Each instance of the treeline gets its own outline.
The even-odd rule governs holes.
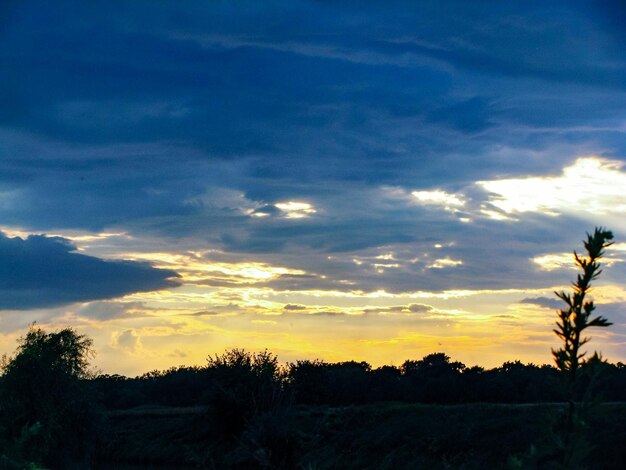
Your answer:
[[[452,404],[478,402],[507,403],[539,403],[568,401],[560,372],[552,366],[505,362],[501,367],[486,369],[477,366],[469,367],[452,360],[444,353],[430,354],[419,360],[407,360],[399,367],[389,365],[373,369],[369,363],[352,361],[331,363],[320,360],[302,360],[280,367],[276,356],[269,352],[255,354],[236,349],[208,359],[207,365],[202,367],[179,367],[161,371],[153,371],[134,378],[115,375],[101,375],[89,381],[94,394],[107,409],[120,409],[146,405],[180,406],[211,405],[220,400],[249,400],[255,407],[264,408],[287,402],[296,405],[326,405],[333,406],[358,405],[389,401],[416,403]],[[593,380],[595,393],[607,401],[626,401],[626,365],[597,361],[582,372],[581,389],[586,389],[585,384]]]
[[[367,363],[354,361],[330,363],[319,360],[303,360],[281,366],[272,352],[250,353],[237,348],[209,358],[206,365],[199,367],[182,367],[148,373],[134,378],[90,373],[89,362],[93,355],[91,340],[69,328],[49,333],[34,325],[20,341],[15,354],[0,361],[0,469],[73,469],[92,468],[94,461],[152,462],[172,464],[188,463],[204,468],[297,468],[312,451],[332,460],[325,468],[337,468],[342,449],[327,454],[326,441],[354,427],[350,422],[328,417],[346,415],[344,410],[361,409],[364,419],[373,420],[377,411],[388,410],[395,416],[390,402],[437,404],[565,402],[570,396],[562,375],[555,367],[509,362],[490,370],[455,362],[443,353],[433,353],[419,360],[407,360],[400,367],[388,366],[373,368]],[[597,358],[584,364],[577,385],[607,401],[626,401],[626,365],[606,363]],[[426,446],[410,457],[444,462],[452,451],[464,460],[474,445],[473,437],[461,451],[455,441],[466,442],[458,435],[441,446]],[[149,406],[166,413],[162,419],[144,415]],[[397,430],[415,425],[398,415]],[[434,415],[418,426],[433,431]],[[177,409],[167,407],[193,407],[193,418]],[[487,440],[494,438],[486,423],[481,435]],[[499,426],[511,427],[507,420],[498,420]],[[363,435],[364,442],[381,437]],[[537,432],[534,427],[526,428],[530,436]],[[140,408],[140,414],[123,410]],[[352,440],[346,437],[345,445],[350,447]],[[416,466],[433,467],[425,462]],[[543,430],[552,435],[549,426]]]

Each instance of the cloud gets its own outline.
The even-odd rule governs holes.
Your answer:
[[[169,355],[169,357],[176,358],[185,358],[189,356],[189,354],[179,349],[174,349]]]
[[[530,304],[537,305],[548,309],[552,309],[552,310],[556,309],[560,310],[560,309],[564,308],[565,304],[560,300],[556,298],[540,297],[534,298],[526,298],[522,299],[519,303]]]
[[[482,97],[475,97],[437,109],[430,112],[428,116],[429,122],[448,123],[451,127],[463,132],[475,132],[487,129],[490,125],[488,121],[495,113],[489,113],[487,100]]]
[[[440,206],[449,211],[456,211],[461,207],[465,206],[466,202],[463,196],[458,194],[451,194],[441,190],[433,190],[429,191],[413,191],[412,194],[419,204]]]
[[[552,271],[558,269],[564,269],[577,270],[581,268],[576,264],[573,253],[552,253],[533,257],[531,261],[540,267],[541,270],[548,271]],[[620,258],[613,255],[613,251],[623,251],[620,243],[617,248],[613,250],[613,246],[609,247],[608,252],[601,260],[601,264],[608,267],[612,267],[617,263],[621,263],[625,261],[623,258]],[[576,250],[582,257],[587,256],[585,252],[581,250]]]
[[[625,154],[623,113],[626,95],[614,87],[623,82],[622,47],[594,7],[507,5],[497,10],[455,5],[464,14],[452,17],[436,3],[405,6],[330,6],[322,2],[292,5],[282,10],[243,7],[235,12],[216,3],[190,2],[179,17],[159,3],[129,7],[121,18],[109,19],[98,7],[86,8],[61,2],[50,6],[25,3],[18,6],[0,41],[9,72],[0,83],[0,98],[14,105],[0,108],[0,220],[9,226],[50,232],[57,229],[127,233],[130,238],[94,256],[123,256],[129,243],[146,253],[145,239],[164,251],[215,248],[231,253],[236,263],[263,263],[248,271],[242,266],[216,266],[212,272],[193,273],[195,287],[267,287],[278,289],[331,289],[371,292],[544,285],[556,274],[537,270],[530,258],[576,247],[582,232],[574,214],[562,209],[564,196],[541,199],[527,211],[504,184],[487,187],[473,183],[512,181],[526,187],[530,175],[541,182],[539,189],[527,189],[532,199],[553,195],[551,185],[562,184],[573,155],[594,154],[616,163]],[[392,263],[369,260],[364,257],[379,248],[399,252]],[[432,254],[433,243],[459,240],[459,244]],[[618,178],[598,189],[598,195],[623,186]],[[103,27],[89,32],[80,25],[95,19]],[[399,198],[380,194],[384,188],[398,188]],[[624,172],[614,167],[602,167],[602,176]],[[265,268],[273,266],[304,274],[282,274]],[[45,54],[31,44],[46,43]],[[515,217],[525,222],[510,228]],[[487,201],[481,218],[479,203]],[[374,25],[364,33],[363,23]]]
[[[179,23],[169,8],[156,3],[126,9],[123,19],[110,19],[94,9],[60,1],[55,7],[31,4],[17,6],[0,44],[10,72],[0,84],[0,97],[13,104],[0,110],[0,134],[4,150],[0,159],[0,219],[6,224],[47,231],[52,228],[95,229],[114,226],[137,236],[195,236],[222,248],[259,255],[296,249],[309,252],[362,250],[381,245],[414,242],[422,230],[437,235],[451,229],[437,217],[438,208],[454,214],[472,203],[454,190],[466,184],[558,170],[575,150],[617,156],[623,148],[623,112],[626,96],[607,86],[623,83],[620,43],[597,10],[573,5],[554,8],[506,5],[499,14],[487,7],[469,8],[461,2],[454,7],[464,12],[459,18],[445,14],[436,4],[360,7],[297,3],[285,10],[243,7],[234,13],[216,4],[189,3]],[[417,207],[382,207],[367,192],[383,185],[405,188]],[[103,26],[88,33],[81,25],[91,18]],[[48,45],[45,54],[31,46],[36,42]],[[571,20],[567,29],[555,20],[564,16]],[[363,21],[376,26],[364,34]]]
[[[285,305],[284,305],[283,309],[287,311],[291,311],[306,310],[307,308],[306,306],[297,304],[287,304]]]
[[[583,157],[577,159],[574,163],[564,168],[561,175],[504,179],[478,182],[477,184],[490,193],[488,204],[507,214],[515,215],[527,212],[536,212],[551,216],[557,216],[563,213],[592,214],[597,216],[620,215],[626,212],[626,194],[623,189],[626,185],[626,173],[622,170],[623,162],[596,157]]]
[[[424,313],[433,310],[433,307],[429,305],[423,304],[411,304],[407,306],[408,310],[413,313]]]
[[[606,317],[615,324],[611,329],[623,329],[626,325],[626,302],[622,301],[609,301],[608,303],[596,302],[596,310],[594,311],[594,315],[601,315]],[[560,310],[566,308],[566,304],[555,297],[529,297],[521,300],[519,303],[537,305],[544,308],[552,310]],[[598,295],[596,295],[596,300],[600,300]]]
[[[89,319],[93,319],[103,321],[114,319],[127,317],[136,311],[142,314],[145,309],[145,305],[141,302],[119,302],[98,301],[94,302],[91,302],[77,310],[76,313],[81,316]]]
[[[142,345],[140,335],[133,329],[128,329],[113,334],[111,340],[111,346],[115,348],[121,349],[125,351],[130,353],[134,353],[141,349]]]
[[[276,207],[284,213],[286,218],[306,218],[311,216],[309,215],[316,213],[317,211],[310,203],[304,202],[288,201],[286,202],[280,202],[275,204]]]
[[[41,235],[32,235],[24,239],[18,237],[9,238],[0,232],[0,309],[24,310],[47,307],[53,307],[65,304],[120,297],[126,294],[171,288],[179,285],[176,271],[156,269],[146,263],[123,261],[109,261],[78,253],[75,246],[66,239],[56,237],[52,238]]]
[[[618,42],[622,35],[613,18],[613,28],[605,28],[606,20],[597,26],[593,23],[606,6],[580,9],[573,4],[564,4],[548,10],[538,5],[510,5],[502,10],[486,5],[469,7],[461,1],[452,3],[460,18],[447,16],[436,2],[423,2],[418,6],[406,1],[387,6],[374,4],[356,9],[347,7],[327,9],[325,4],[307,7],[306,20],[293,12],[282,12],[288,19],[273,15],[275,27],[269,30],[261,25],[268,21],[266,16],[270,12],[258,11],[241,18],[243,24],[236,28],[215,27],[207,33],[181,33],[174,35],[182,41],[193,41],[208,49],[258,49],[308,57],[370,65],[447,67],[462,71],[473,71],[486,75],[532,78],[563,83],[591,82],[596,85],[615,86],[620,74],[610,61],[618,58]],[[591,35],[590,41],[601,49],[601,59],[594,60],[593,47],[579,39],[583,32]],[[377,34],[362,34],[363,17],[376,26]],[[580,51],[576,57],[560,57],[565,45],[570,45]],[[560,27],[552,22],[553,17],[568,19],[568,28]],[[326,25],[327,35],[314,34],[321,24]],[[606,31],[602,36],[590,25]]]
[[[537,256],[532,258],[531,261],[540,267],[541,270],[548,271],[565,268],[573,270],[578,269],[574,261],[573,255],[570,253],[560,253],[556,254],[548,254]]]
[[[364,309],[362,313],[369,314],[421,314],[431,312],[435,310],[432,306],[425,304],[414,303],[406,305],[399,305],[387,307],[377,307]]]
[[[426,267],[432,269],[441,269],[463,265],[463,260],[457,260],[447,257],[445,258],[441,258],[437,259],[431,264]]]
[[[273,215],[286,218],[287,219],[302,219],[311,217],[311,215],[317,212],[313,205],[307,202],[289,201],[272,204],[264,205],[248,213],[254,217],[267,217]]]

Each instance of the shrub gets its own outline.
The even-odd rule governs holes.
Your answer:
[[[268,351],[253,354],[240,349],[233,349],[221,355],[209,356],[207,370],[211,383],[205,397],[210,407],[209,415],[221,437],[231,438],[239,435],[245,428],[252,418],[261,414],[281,407],[285,402],[285,396],[282,385],[282,373],[278,365],[277,357]]]

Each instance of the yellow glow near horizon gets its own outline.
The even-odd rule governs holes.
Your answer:
[[[469,365],[496,366],[507,360],[519,359],[541,363],[551,362],[550,349],[556,342],[551,332],[555,309],[520,301],[530,297],[553,297],[552,292],[568,286],[553,286],[540,289],[515,289],[433,292],[416,292],[397,294],[382,291],[335,293],[320,291],[316,297],[307,292],[281,292],[266,288],[234,287],[216,289],[197,285],[187,285],[166,291],[133,294],[104,304],[127,305],[126,313],[103,320],[82,315],[80,309],[88,305],[72,306],[60,310],[66,313],[51,320],[41,319],[40,324],[47,328],[58,328],[70,324],[94,339],[97,352],[96,365],[107,373],[135,374],[176,365],[204,364],[208,355],[236,347],[254,351],[268,349],[279,356],[281,362],[318,358],[330,361],[366,360],[375,367],[384,364],[400,364],[407,359],[418,359],[429,353],[441,351]],[[626,289],[621,285],[600,285],[594,289],[593,296],[601,312],[603,303],[626,302]],[[598,348],[611,360],[618,356],[623,340],[614,335],[594,334],[592,348]],[[10,352],[16,343],[5,343],[5,351]],[[423,299],[427,304],[415,304],[415,298]],[[298,306],[292,297],[304,302]]]

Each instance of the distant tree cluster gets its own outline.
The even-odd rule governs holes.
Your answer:
[[[407,360],[400,367],[388,366],[373,368],[368,363],[351,361],[334,363],[317,360],[303,360],[280,367],[274,354],[267,351],[255,354],[235,349],[210,358],[206,366],[173,368],[162,372],[154,371],[135,378],[102,375],[89,380],[89,385],[101,404],[110,410],[148,408],[196,406],[202,418],[190,421],[187,425],[195,440],[211,444],[196,456],[203,468],[301,468],[296,464],[311,447],[324,446],[324,433],[332,431],[314,431],[307,440],[299,437],[303,416],[332,413],[328,410],[369,409],[366,415],[401,403],[422,404],[465,404],[490,402],[507,404],[561,402],[568,399],[567,388],[563,387],[563,372],[552,366],[507,362],[496,368],[467,367],[442,353],[430,354],[419,360]],[[601,380],[595,382],[597,391],[610,401],[626,401],[626,365],[619,363],[615,365],[601,362],[593,366],[593,375],[597,377],[598,366],[602,369]],[[124,455],[141,455],[140,446],[133,446],[122,436],[109,441],[100,455],[113,456],[118,449],[130,446]],[[579,371],[581,380],[587,380],[587,365]],[[149,446],[150,439],[144,437],[142,441]],[[548,437],[554,435],[539,427]],[[558,461],[559,457],[549,455],[550,459]],[[552,422],[548,411],[546,423]]]
[[[268,352],[256,355],[240,350],[232,350],[220,357],[211,359],[206,367],[179,367],[160,372],[154,371],[135,378],[129,378],[116,375],[101,375],[89,381],[102,404],[111,409],[128,408],[147,404],[173,406],[211,405],[238,398],[249,401],[254,412],[266,410],[284,403],[311,405],[345,406],[390,401],[445,404],[479,402],[508,403],[527,403],[560,402],[568,399],[557,368],[547,365],[524,364],[519,361],[507,362],[497,368],[467,367],[459,362],[453,361],[444,353],[429,354],[420,360],[407,360],[399,367],[388,365],[373,369],[367,362],[352,361],[333,363],[317,360],[301,360],[279,368],[275,356]],[[626,401],[626,365],[602,362],[603,373],[596,390],[608,401]]]

